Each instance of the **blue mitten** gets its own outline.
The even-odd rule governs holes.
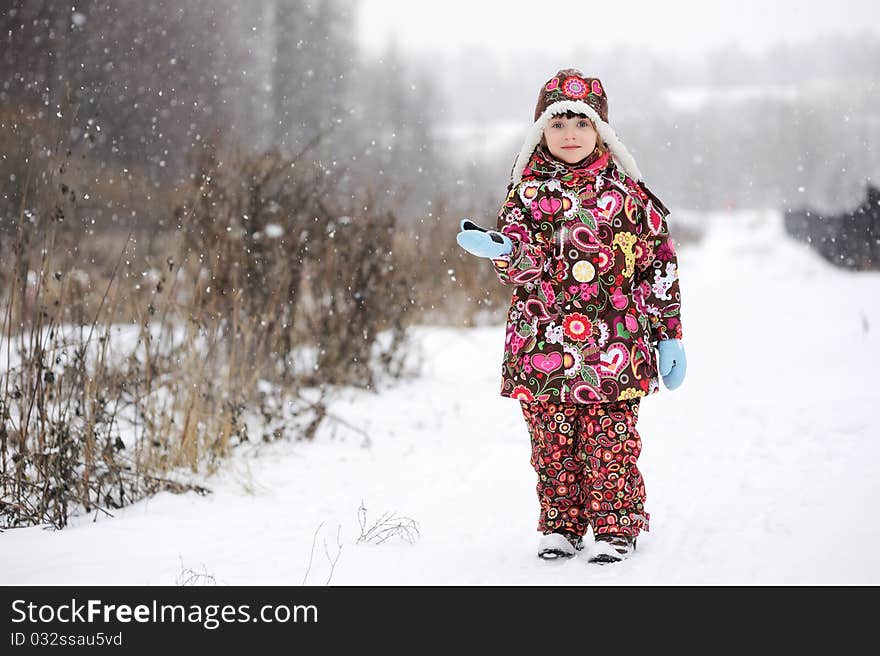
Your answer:
[[[659,372],[663,379],[665,386],[670,390],[674,390],[680,386],[685,376],[687,364],[684,349],[681,340],[677,339],[666,339],[660,341],[657,346],[659,353]]]
[[[476,256],[494,259],[512,252],[512,241],[505,235],[499,232],[483,228],[467,219],[462,219],[460,226],[461,230],[456,237],[457,242],[463,249]]]

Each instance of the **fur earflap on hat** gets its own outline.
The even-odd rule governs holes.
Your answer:
[[[592,120],[596,127],[599,137],[607,146],[618,167],[631,177],[639,181],[642,177],[635,160],[608,123],[608,103],[606,91],[598,78],[585,77],[578,69],[562,69],[544,84],[539,93],[534,115],[534,123],[527,134],[522,148],[516,159],[511,175],[511,184],[516,185],[521,181],[523,171],[541,140],[545,127],[553,116],[571,111],[577,114],[584,114]]]

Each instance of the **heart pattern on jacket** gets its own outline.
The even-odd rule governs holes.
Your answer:
[[[553,216],[562,206],[562,201],[558,198],[550,196],[542,196],[538,202],[538,206],[542,213],[549,216]]]
[[[601,353],[598,367],[600,374],[614,377],[629,363],[629,351],[623,343],[614,343],[606,348],[605,352]]]
[[[599,215],[606,221],[610,221],[620,210],[623,205],[623,199],[620,193],[616,191],[610,191],[605,193],[596,201],[596,205]]]
[[[547,355],[541,354],[533,355],[531,361],[533,367],[545,373],[550,373],[559,368],[562,364],[563,359],[561,354],[556,352]]]

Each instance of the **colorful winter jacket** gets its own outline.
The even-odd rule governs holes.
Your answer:
[[[677,258],[666,220],[668,210],[642,183],[623,172],[612,157],[597,150],[585,161],[572,165],[559,161],[539,144],[511,188],[498,216],[497,229],[512,239],[513,252],[492,262],[499,281],[514,288],[506,324],[501,394],[515,399],[583,403],[596,403],[641,397],[659,390],[654,347],[659,340],[682,337]]]

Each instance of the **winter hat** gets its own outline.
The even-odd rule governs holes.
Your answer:
[[[617,165],[628,175],[640,181],[642,176],[634,159],[608,123],[608,106],[607,95],[601,81],[597,78],[586,77],[576,69],[563,69],[556,73],[540,90],[534,116],[534,123],[527,134],[522,148],[516,159],[511,175],[511,184],[516,186],[520,181],[524,170],[542,137],[544,129],[553,116],[570,111],[588,116],[595,125],[600,138],[608,147]]]

